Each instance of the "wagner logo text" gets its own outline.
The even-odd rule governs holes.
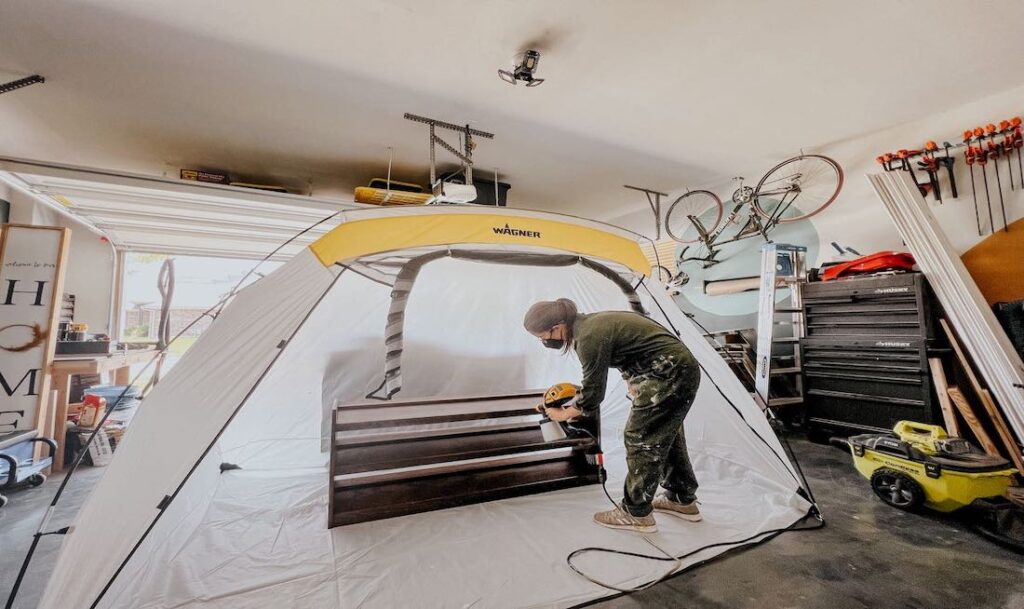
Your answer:
[[[515,228],[510,227],[507,223],[504,227],[491,227],[495,234],[510,236],[531,238],[540,239],[542,234],[538,231],[532,231]]]

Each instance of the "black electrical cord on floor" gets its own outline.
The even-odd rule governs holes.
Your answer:
[[[41,538],[51,534],[63,534],[67,532],[68,526],[56,531],[44,532],[48,525],[58,503],[73,475],[77,470],[95,439],[114,409],[110,408],[105,412],[81,447],[49,505],[30,545],[5,605],[5,609],[12,609],[21,585]],[[337,211],[300,231],[278,246],[255,264],[222,299],[199,315],[188,324],[178,333],[167,341],[132,379],[113,403],[118,404],[126,395],[131,388],[157,360],[165,356],[170,344],[182,336],[206,316],[215,318],[257,268],[299,237],[320,225],[338,216],[343,211]]]
[[[784,459],[746,419],[732,400],[728,397],[699,361],[697,363],[703,373],[749,429],[783,465],[806,495],[804,497],[811,504],[806,514],[789,526],[760,532],[744,539],[705,545],[679,556],[674,556],[657,545],[644,534],[643,539],[662,553],[662,556],[598,547],[580,548],[567,555],[566,560],[569,567],[580,576],[602,587],[626,594],[647,589],[675,575],[705,564],[712,559],[700,561],[684,569],[678,569],[683,560],[706,550],[722,547],[728,547],[733,549],[756,540],[760,542],[766,541],[784,532],[793,531],[812,530],[824,527],[825,523],[797,458],[786,440],[782,437],[781,442],[794,464],[797,474],[794,474]],[[575,557],[592,552],[621,555],[658,561],[676,563],[665,574],[647,583],[631,588],[625,588],[606,583],[589,576],[572,562]],[[602,465],[599,472],[603,492],[613,506],[628,515],[612,498],[606,487],[606,473]],[[645,284],[644,286],[677,337],[681,337],[679,331],[672,323],[664,309]],[[807,527],[797,526],[809,517],[815,518],[818,523]]]
[[[792,524],[786,527],[762,531],[741,540],[714,543],[703,546],[681,555],[675,556],[658,546],[646,535],[642,535],[643,540],[662,552],[663,556],[599,547],[586,547],[575,550],[566,556],[566,562],[570,569],[589,581],[605,588],[628,594],[648,589],[673,576],[706,564],[714,557],[700,561],[683,569],[679,569],[683,560],[704,551],[720,547],[735,548],[754,541],[764,542],[784,532],[814,530],[825,527],[825,522],[813,504],[806,514]],[[585,573],[572,562],[575,557],[592,552],[620,555],[664,562],[676,563],[661,576],[644,584],[630,588],[624,588],[603,582]],[[604,493],[613,506],[622,510],[607,491],[604,474],[601,474],[601,482]],[[809,517],[814,517],[817,522],[811,526],[801,527],[797,526]]]

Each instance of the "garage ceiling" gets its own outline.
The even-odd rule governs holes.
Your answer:
[[[849,3],[784,0],[769,2],[615,2],[520,0],[367,1],[359,2],[241,0],[157,2],[4,0],[0,16],[0,79],[42,73],[48,82],[0,96],[0,154],[169,176],[182,167],[222,168],[248,180],[274,181],[321,198],[349,198],[352,187],[386,171],[387,146],[396,151],[395,177],[426,181],[426,128],[401,119],[406,111],[473,125],[497,135],[477,148],[480,171],[496,168],[512,186],[511,204],[607,219],[645,205],[642,198],[621,188],[626,182],[670,191],[720,182],[745,171],[751,176],[784,156],[895,125],[1013,87],[1024,79],[1024,3],[871,1]],[[539,74],[548,81],[539,88],[509,87],[494,72],[528,44],[543,50]]]

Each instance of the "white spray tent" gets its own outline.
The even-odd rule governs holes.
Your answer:
[[[91,599],[81,606],[149,608],[190,607],[246,608],[251,607],[567,607],[613,594],[570,571],[564,557],[584,545],[650,553],[650,547],[636,534],[602,528],[591,522],[591,513],[610,507],[599,486],[594,485],[328,529],[328,442],[330,409],[338,402],[359,400],[376,389],[403,397],[499,394],[580,379],[579,362],[543,347],[522,329],[523,314],[534,301],[569,296],[585,311],[640,308],[681,336],[705,370],[698,397],[685,425],[705,520],[694,524],[662,516],[654,540],[678,556],[711,544],[762,540],[802,519],[810,509],[794,469],[758,407],[703,336],[650,277],[635,235],[592,222],[544,213],[456,206],[345,212],[339,225],[276,271],[241,291],[145,401],[104,475],[68,533],[39,607],[65,609],[69,599]],[[621,435],[630,404],[614,370],[602,411],[602,436],[613,496],[619,494],[625,466]],[[668,563],[594,553],[580,558],[579,566],[603,580],[627,587],[659,578]],[[688,556],[683,567],[711,558],[730,547],[721,545]],[[221,472],[222,462],[242,468]],[[401,318],[401,333],[394,332],[397,313]]]

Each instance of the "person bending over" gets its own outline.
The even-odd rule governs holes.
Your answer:
[[[648,532],[657,531],[652,511],[657,510],[695,523],[702,518],[696,502],[697,483],[687,451],[683,422],[694,401],[700,381],[700,369],[693,355],[679,339],[655,321],[638,313],[619,311],[609,311],[587,314],[579,313],[573,300],[562,298],[555,301],[542,301],[531,306],[524,318],[525,329],[549,348],[560,349],[566,354],[575,350],[583,369],[582,391],[573,406],[545,410],[552,420],[561,422],[576,418],[597,416],[605,393],[609,367],[618,368],[626,382],[632,406],[624,431],[627,469],[623,502],[615,509],[594,514],[594,522],[611,528]],[[655,498],[659,483],[666,491]]]

